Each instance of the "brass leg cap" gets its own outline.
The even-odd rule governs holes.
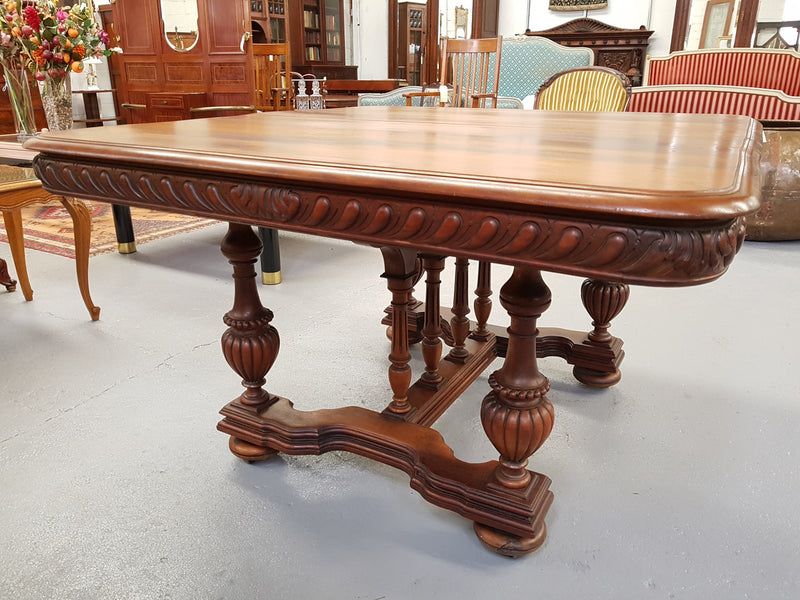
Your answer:
[[[118,249],[119,253],[123,254],[127,254],[134,253],[137,251],[135,242],[128,242],[126,243],[118,243]]]
[[[273,285],[280,284],[282,280],[281,275],[281,271],[277,271],[272,273],[262,272],[262,283],[265,285]]]

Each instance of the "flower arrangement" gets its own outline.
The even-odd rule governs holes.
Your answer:
[[[83,71],[83,59],[91,57],[108,56],[119,48],[111,48],[108,34],[95,22],[92,5],[82,2],[69,6],[58,7],[52,0],[0,0],[0,54],[4,64],[21,64],[32,72],[36,80],[42,83],[42,99],[52,96],[61,96],[63,105],[68,102],[71,110],[70,92],[63,89],[69,85],[69,73],[74,72],[79,73]]]
[[[81,72],[83,68],[83,59],[89,57],[109,56],[115,49],[110,49],[109,35],[96,24],[91,7],[86,2],[58,8],[52,0],[37,0],[33,2],[21,0],[8,0],[0,4],[0,49],[4,57],[18,57],[26,62],[38,81],[43,81],[48,77],[55,79],[65,77],[68,72]]]

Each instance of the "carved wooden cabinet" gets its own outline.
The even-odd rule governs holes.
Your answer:
[[[627,75],[635,87],[641,85],[642,78],[649,39],[653,32],[642,26],[638,29],[626,29],[615,27],[589,18],[582,18],[573,20],[553,28],[541,31],[526,31],[526,35],[532,35],[545,37],[565,46],[581,46],[588,47],[594,52],[596,65],[615,69]]]
[[[184,51],[179,51],[169,44],[165,35],[159,0],[117,0],[111,6],[115,34],[119,37],[124,53],[112,56],[112,73],[115,87],[118,91],[121,115],[128,123],[154,120],[148,98],[154,92],[167,92],[180,94],[203,93],[208,105],[248,105],[253,103],[254,86],[249,49],[243,38],[250,19],[250,0],[198,0],[197,43]]]

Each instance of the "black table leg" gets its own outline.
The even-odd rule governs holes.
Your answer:
[[[278,231],[274,229],[259,227],[259,235],[262,241],[263,246],[261,257],[262,283],[266,285],[272,285],[281,283],[280,251],[279,246]]]
[[[136,245],[129,206],[112,205],[112,212],[118,245],[119,252],[124,254],[136,252]]]

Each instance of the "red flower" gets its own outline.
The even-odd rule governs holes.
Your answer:
[[[28,25],[35,31],[39,30],[41,23],[41,21],[35,7],[31,6],[27,6],[24,10],[25,20]]]

